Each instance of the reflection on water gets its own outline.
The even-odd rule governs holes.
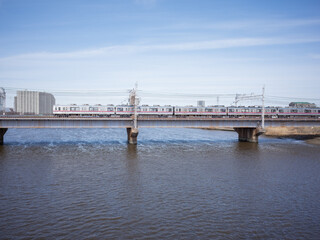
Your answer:
[[[241,238],[276,239],[316,239],[320,234],[320,183],[320,148],[316,145],[310,145],[301,141],[260,137],[260,144],[238,142],[236,132],[219,132],[191,129],[141,129],[138,138],[138,145],[126,145],[126,133],[124,129],[32,130],[17,129],[8,131],[5,136],[5,145],[0,147],[0,228],[1,238],[7,239],[26,238],[72,239],[77,238],[110,239],[157,239],[161,238],[186,239],[237,239]]]

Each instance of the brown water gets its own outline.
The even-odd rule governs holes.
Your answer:
[[[320,147],[300,141],[260,137],[259,144],[237,142],[237,134],[232,132],[220,132],[191,129],[140,129],[138,146],[127,146],[126,141],[126,133],[125,129],[57,130],[36,130],[10,129],[5,136],[5,145],[0,147],[0,239],[40,238],[45,239],[319,239],[320,233]]]

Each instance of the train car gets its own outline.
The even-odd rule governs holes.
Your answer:
[[[160,116],[158,117],[165,116],[171,116],[173,115],[174,107],[173,107],[169,105],[163,106],[155,105],[151,106],[147,105],[137,106],[137,111],[139,115]]]
[[[211,106],[205,107],[185,106],[175,106],[174,109],[174,115],[177,116],[185,116],[183,117],[192,116],[211,116],[213,117],[218,116],[216,117],[226,116],[227,114],[227,108],[223,106]]]
[[[262,110],[262,108],[260,107],[249,107],[241,106],[235,107],[235,106],[233,107],[228,107],[228,116],[231,117],[238,117],[257,116],[261,116]]]
[[[93,116],[108,117],[115,114],[115,107],[112,105],[90,105],[86,104],[82,105],[70,104],[72,105],[54,105],[53,108],[53,112],[54,116],[63,116],[67,117],[72,116]]]
[[[248,107],[241,106],[237,107],[228,107],[228,116],[233,117],[260,117],[262,114],[262,107],[258,106],[254,106]],[[278,111],[276,107],[265,107],[265,114],[264,112],[265,117],[277,118],[277,115]]]
[[[141,106],[137,106],[137,113],[138,115],[147,116],[159,116],[157,117],[166,116],[172,116],[173,114],[173,107],[171,106],[165,106],[155,105],[151,106],[147,105],[143,105]],[[120,116],[132,116],[134,113],[134,106],[130,105],[119,105],[121,106],[116,106],[116,114]]]
[[[166,117],[170,116],[185,117],[221,117],[233,117],[237,118],[244,117],[261,117],[262,111],[261,106],[251,106],[247,107],[243,106],[235,107],[236,106],[227,107],[220,105],[203,107],[187,106],[176,106],[164,105],[166,106],[155,105],[151,106],[147,105],[137,106],[137,114],[143,116],[149,116]],[[119,105],[115,106],[111,105],[99,105],[101,104],[91,105],[87,104],[81,105],[72,104],[68,105],[53,105],[53,115],[56,116],[69,117],[76,116],[83,117],[81,116],[94,117],[131,117],[134,113],[134,106],[130,105]],[[265,118],[292,118],[299,117],[320,118],[320,108],[279,107],[265,107]]]
[[[265,117],[268,118],[278,118],[278,108],[276,107],[265,107]]]
[[[133,115],[134,113],[134,106],[132,105],[117,105],[115,109],[115,114],[121,117],[128,117]]]
[[[301,108],[295,107],[297,108],[291,107],[285,107],[283,108],[278,108],[278,116],[284,118],[304,117],[312,117],[319,118],[320,116],[320,108]]]

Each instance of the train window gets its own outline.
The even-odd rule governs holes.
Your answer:
[[[307,109],[306,108],[304,112],[307,113],[311,113],[311,110]]]
[[[150,111],[153,112],[158,112],[158,109],[156,108],[150,108]]]
[[[197,112],[197,108],[193,108],[189,110],[191,111],[189,112]]]
[[[118,111],[123,111],[123,108],[118,108],[117,112]]]
[[[283,109],[279,109],[279,113],[284,113],[284,110]]]
[[[113,108],[109,107],[108,106],[107,111],[113,111]]]
[[[143,111],[148,111],[148,109],[147,108],[143,108]]]
[[[205,112],[213,112],[213,109],[207,108],[206,107]]]
[[[297,113],[298,112],[297,109],[291,109],[291,111],[289,112],[293,113]]]
[[[220,112],[226,112],[226,109],[220,109]]]
[[[318,113],[320,113],[320,110],[318,110]]]
[[[234,112],[234,109],[229,109],[229,112]]]
[[[171,108],[167,108],[167,111],[170,112],[173,110]]]

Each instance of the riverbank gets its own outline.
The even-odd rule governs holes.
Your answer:
[[[275,137],[287,137],[301,139],[310,139],[318,137],[320,137],[320,127],[267,127],[265,128],[266,130],[265,134],[266,136]]]
[[[307,143],[316,145],[320,145],[320,137],[315,138],[306,140]]]

